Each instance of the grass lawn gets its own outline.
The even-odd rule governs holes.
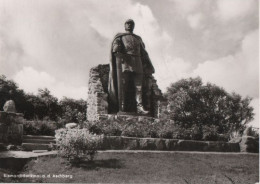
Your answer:
[[[64,159],[57,157],[44,157],[29,162],[21,174],[47,175],[50,174],[51,178],[38,178],[31,179],[25,178],[17,180],[13,180],[13,182],[47,182],[62,183],[66,182],[73,183],[77,183],[81,182],[88,183],[156,183],[201,184],[253,184],[259,181],[259,157],[255,154],[214,154],[206,153],[202,154],[198,153],[187,153],[183,152],[167,153],[153,153],[149,152],[143,153],[125,153],[100,152],[93,163],[85,162],[77,166],[70,166]],[[56,178],[52,176],[60,174],[71,176],[73,178]],[[5,179],[8,183],[10,180]]]

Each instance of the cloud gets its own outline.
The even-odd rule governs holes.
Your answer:
[[[218,85],[222,86],[230,92],[234,91],[244,96],[248,95],[252,97],[258,97],[259,93],[259,80],[258,75],[259,71],[258,64],[258,29],[246,35],[241,44],[241,50],[233,55],[229,55],[225,57],[210,61],[207,61],[198,65],[198,66],[193,72],[194,76],[198,75],[202,77],[206,81],[214,83]]]
[[[236,18],[240,18],[245,16],[249,14],[254,9],[255,5],[257,2],[256,0],[218,0],[217,3],[217,10],[214,15],[224,21],[228,21],[233,19]]]
[[[187,19],[191,28],[196,29],[200,27],[201,25],[201,23],[203,16],[201,13],[197,13],[195,14],[189,15]]]
[[[58,97],[60,99],[64,96],[79,99],[81,98],[86,99],[87,95],[87,89],[85,86],[77,87],[65,84],[63,81],[58,81],[52,76],[46,72],[42,71],[38,71],[31,67],[23,67],[23,69],[17,73],[14,77],[14,81],[18,83],[20,88],[25,90],[27,92],[37,94],[39,88],[48,88],[54,96]]]
[[[193,0],[169,0],[177,5],[175,6],[179,8],[177,9],[181,11],[179,12],[183,12],[183,14],[191,13],[192,12],[198,8],[203,1],[201,0],[191,1]]]
[[[13,78],[18,72],[22,71],[24,66],[29,66],[38,71],[44,71],[57,80],[76,87],[87,86],[88,80],[88,73],[91,67],[101,64],[109,64],[109,57],[110,45],[114,36],[118,32],[124,32],[124,23],[126,19],[133,18],[136,23],[135,33],[141,35],[147,47],[147,49],[154,63],[159,63],[162,56],[171,42],[171,37],[159,25],[157,20],[148,6],[138,3],[134,3],[130,0],[123,1],[115,0],[107,2],[99,0],[79,0],[75,1],[63,0],[30,0],[26,1],[12,0],[2,0],[0,6],[0,21],[1,25],[0,32],[0,43],[1,67],[0,72],[8,77]]]
[[[155,65],[156,71],[155,76],[158,82],[160,89],[164,92],[169,85],[174,82],[183,78],[190,76],[190,73],[192,68],[190,63],[185,61],[181,58],[174,58],[170,56],[166,56],[168,57],[162,58],[163,63],[162,61],[160,64],[161,65]]]

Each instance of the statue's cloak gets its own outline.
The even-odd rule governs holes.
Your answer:
[[[108,91],[108,95],[109,113],[113,113],[118,112],[119,108],[118,103],[118,89],[117,74],[116,59],[113,53],[113,43],[115,39],[120,38],[121,41],[122,36],[124,36],[130,34],[134,36],[140,40],[141,42],[141,49],[142,57],[141,55],[144,73],[145,74],[149,74],[147,75],[154,73],[154,68],[148,55],[147,51],[145,50],[145,46],[142,40],[139,36],[132,33],[118,33],[114,38],[112,42],[110,54],[110,69],[109,76]]]

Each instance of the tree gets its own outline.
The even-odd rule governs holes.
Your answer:
[[[48,112],[47,107],[43,100],[37,96],[33,94],[26,94],[26,98],[28,102],[30,105],[30,110],[27,114],[27,119],[34,119],[41,120],[48,115]]]
[[[62,110],[61,117],[66,120],[66,123],[71,122],[81,123],[86,120],[86,113],[87,105],[86,101],[82,100],[83,99],[77,100],[75,100],[70,98],[64,97],[59,103],[60,106]]]
[[[42,89],[39,89],[38,91],[38,95],[37,95],[41,101],[45,104],[46,108],[47,114],[47,116],[45,116],[51,120],[57,120],[58,116],[60,113],[60,108],[58,103],[58,99],[55,97],[51,95],[50,91],[46,88]]]
[[[1,109],[0,110],[4,110],[2,108],[7,100],[14,100],[16,106],[17,112],[26,113],[27,111],[28,104],[26,100],[24,91],[18,88],[17,84],[13,81],[12,80],[8,80],[4,75],[0,75],[0,105]]]
[[[25,118],[30,120],[34,119],[41,120],[45,119],[50,120],[56,121],[60,118],[63,118],[65,122],[78,122],[76,123],[82,122],[86,120],[86,110],[87,106],[86,101],[82,100],[76,100],[64,97],[59,103],[58,99],[52,95],[50,91],[46,88],[42,89],[39,89],[37,95],[26,93],[21,89],[19,89],[18,85],[13,81],[7,79],[4,75],[0,75],[0,110],[3,110],[4,103],[8,100],[14,100],[15,104],[16,104],[17,112],[23,113]]]
[[[203,85],[201,78],[195,78],[183,79],[179,81],[172,84],[167,90],[165,95],[168,100],[167,112],[165,112],[168,117],[173,120],[182,127],[187,128],[191,128],[194,124],[200,127],[207,126],[213,126],[217,127],[218,133],[222,134],[227,133],[233,131],[241,131],[241,132],[245,129],[245,125],[253,119],[253,108],[249,106],[251,98],[247,97],[243,99],[241,96],[235,93],[229,94],[222,88],[210,83]]]

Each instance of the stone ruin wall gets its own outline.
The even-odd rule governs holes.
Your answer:
[[[89,78],[88,88],[87,109],[87,120],[91,121],[98,120],[100,115],[104,114],[108,114],[108,87],[109,71],[110,69],[108,64],[105,65],[99,65],[90,69]],[[159,117],[159,108],[160,110],[159,103],[160,99],[162,99],[162,95],[161,91],[158,86],[154,77],[152,77],[152,81],[153,105],[153,111],[154,117]]]
[[[87,107],[87,118],[90,122],[91,121],[97,120],[99,115],[102,114],[107,114],[108,112],[108,104],[107,100],[108,96],[107,92],[108,85],[108,81],[109,65],[99,65],[96,67],[94,67],[90,69],[89,76],[88,90]]]

